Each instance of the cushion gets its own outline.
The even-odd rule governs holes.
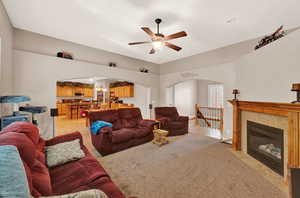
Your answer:
[[[119,109],[119,114],[120,118],[122,121],[122,127],[125,128],[133,128],[137,127],[137,126],[141,119],[142,121],[142,116],[140,110],[137,108],[126,108],[122,109]]]
[[[57,166],[76,160],[83,158],[85,155],[81,148],[79,139],[78,139],[71,141],[57,144],[55,145],[46,147],[46,159],[48,167],[53,167]]]
[[[173,121],[169,123],[169,128],[172,129],[180,129],[185,127],[185,123],[183,122],[175,121]]]
[[[134,128],[130,130],[134,131],[134,134],[136,138],[142,138],[149,135],[149,134],[153,133],[151,129],[150,131],[148,128]]]
[[[11,146],[9,145],[7,146],[0,146],[0,197],[6,197],[25,198],[29,198],[30,196],[29,188],[25,171],[23,164],[17,149],[15,146]]]
[[[22,160],[31,168],[35,165],[34,164],[36,157],[36,152],[32,152],[35,151],[35,146],[33,143],[25,134],[21,133],[14,132],[2,133],[1,131],[0,136],[0,145],[12,145],[16,147],[17,147],[19,153]]]
[[[47,169],[46,165],[41,162],[37,160],[36,159],[35,166],[31,169],[32,183],[33,187],[42,195],[52,195],[52,188],[51,181],[48,168]]]
[[[90,129],[92,134],[96,135],[103,127],[112,127],[113,125],[111,123],[103,121],[97,121],[93,123],[92,124]]]
[[[124,128],[123,129],[117,130],[112,132],[112,143],[121,143],[126,142],[134,138],[135,134],[133,130]]]
[[[13,132],[20,133],[24,133],[27,137],[31,139],[31,141],[35,144],[33,145],[37,145],[39,142],[40,141],[39,130],[36,126],[29,122],[15,122],[9,125],[0,132],[2,133]]]
[[[52,182],[53,194],[57,195],[62,194],[74,192],[78,191],[77,189],[84,185],[88,185],[92,182],[99,178],[104,178],[109,177],[103,167],[99,163],[96,159],[89,154],[87,156],[77,161],[60,166],[56,167],[57,168],[50,169],[51,181]]]
[[[39,198],[108,198],[108,196],[102,191],[97,189],[93,189],[91,190],[82,191],[78,192],[69,194],[54,196],[43,197],[43,196]]]

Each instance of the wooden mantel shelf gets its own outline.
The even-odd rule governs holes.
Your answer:
[[[288,167],[295,167],[300,168],[300,104],[267,102],[243,101],[233,100],[228,101],[233,105],[233,141],[232,148],[237,151],[241,150],[241,111],[248,111],[261,113],[274,115],[283,116],[288,118]]]
[[[267,102],[247,101],[230,100],[227,102],[229,102],[235,106],[237,106],[240,110],[256,112],[269,114],[283,116],[288,116],[289,112],[300,112],[300,104],[285,103]]]

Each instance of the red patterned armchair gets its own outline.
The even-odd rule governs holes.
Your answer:
[[[103,155],[107,155],[113,153],[135,146],[148,142],[153,140],[153,129],[156,121],[150,120],[143,120],[141,113],[139,108],[122,108],[120,109],[108,110],[104,111],[90,112],[89,115],[90,122],[91,124],[96,121],[105,121],[113,124],[113,127],[105,127],[99,130],[99,132],[95,135],[91,133],[92,143],[97,150]]]
[[[179,116],[176,107],[156,107],[155,110],[155,116],[156,120],[159,120],[161,124],[161,126],[160,128],[165,130],[169,131],[169,132],[168,136],[172,136],[183,135],[187,133],[188,133],[188,120],[189,120],[187,116]]]

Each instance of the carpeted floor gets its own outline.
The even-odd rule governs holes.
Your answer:
[[[218,143],[213,139],[196,134],[191,134],[176,140],[173,139],[172,143],[159,148],[155,145],[149,143],[99,159],[110,174],[112,178],[120,187],[126,195],[133,195],[142,198],[245,198],[287,198],[286,194],[282,192],[245,164],[232,154],[228,145]]]
[[[91,144],[89,132],[84,125],[84,119],[79,122],[70,123],[68,122],[60,122],[61,126],[58,134],[62,134],[73,131],[76,129],[82,133],[86,145],[105,168],[115,182],[127,196],[136,196],[140,198],[288,198],[287,194],[281,191],[249,166],[244,163],[235,155],[230,150],[230,146],[225,144],[220,143],[216,140],[205,136],[203,129],[192,126],[188,135],[170,138],[172,143],[159,147],[150,143],[145,144],[104,157],[99,154]]]

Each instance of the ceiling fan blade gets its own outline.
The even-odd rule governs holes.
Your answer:
[[[146,32],[149,36],[154,37],[155,37],[155,34],[147,27],[142,27],[141,29]]]
[[[146,42],[136,42],[130,43],[127,45],[132,45],[145,44],[152,43],[148,41],[144,41]]]
[[[173,44],[169,43],[170,42],[165,42],[165,46],[166,46],[177,51],[180,51],[182,48]]]
[[[168,36],[166,36],[164,38],[164,40],[170,40],[178,38],[187,36],[187,33],[184,31],[179,32]]]
[[[153,47],[149,53],[150,54],[154,54],[155,53],[155,49]]]

